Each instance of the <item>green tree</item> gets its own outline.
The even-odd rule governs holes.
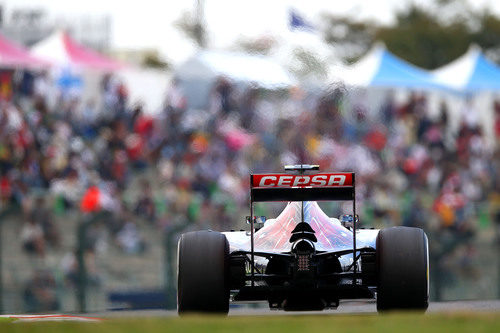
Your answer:
[[[150,53],[145,55],[144,59],[142,61],[142,65],[146,67],[152,68],[163,69],[169,69],[171,65],[167,62],[161,59],[157,53]]]
[[[484,49],[489,58],[498,63],[500,63],[500,19],[486,10],[478,15],[480,24],[479,28],[471,34],[471,40],[473,41]]]
[[[188,11],[186,11],[181,14],[181,16],[173,23],[175,27],[185,34],[185,36],[193,40],[196,44],[202,48],[206,46],[207,42],[206,30],[201,20],[195,15]]]
[[[480,11],[473,10],[465,0],[439,0],[429,7],[425,7],[413,4],[395,14],[395,25],[385,26],[371,22],[359,22],[348,18],[329,15],[325,15],[326,28],[324,32],[324,39],[344,51],[343,58],[349,61],[356,60],[365,53],[376,40],[384,42],[388,49],[398,56],[418,66],[429,69],[433,69],[443,65],[455,59],[464,53],[472,43],[479,45],[492,60],[500,63],[500,18],[487,9]]]
[[[354,61],[366,53],[373,43],[375,38],[375,34],[378,28],[376,24],[372,22],[355,21],[348,17],[327,14],[323,14],[323,22],[326,27],[324,30],[324,38],[326,42],[334,46],[338,55],[349,62]]]
[[[396,25],[388,27],[380,27],[375,34],[375,39],[383,41],[391,52],[415,65],[425,68],[430,69],[436,68],[456,58],[465,52],[471,42],[470,33],[465,21],[443,24],[433,15],[422,8],[413,5],[406,10],[396,15]]]
[[[276,44],[276,40],[274,38],[265,36],[254,38],[250,38],[240,37],[236,42],[233,48],[238,51],[241,51],[252,54],[267,55],[271,53],[271,51]]]
[[[316,54],[304,48],[300,47],[294,49],[292,55],[289,70],[297,76],[304,79],[307,78],[318,78],[325,79],[327,74],[327,63]]]

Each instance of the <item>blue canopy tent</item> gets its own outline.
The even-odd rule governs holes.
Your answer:
[[[472,45],[466,53],[457,59],[444,66],[432,71],[432,76],[435,81],[461,92],[472,94],[484,91],[500,91],[500,67],[495,64],[486,58],[478,46]]]
[[[339,70],[333,74],[333,78],[339,79],[349,85],[367,87],[396,88],[404,88],[425,90],[444,89],[448,89],[444,85],[436,81],[428,72],[413,65],[401,59],[389,52],[383,44],[377,44],[362,58],[356,63]]]

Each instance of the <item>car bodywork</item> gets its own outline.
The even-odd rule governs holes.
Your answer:
[[[376,241],[378,230],[357,228],[355,194],[355,173],[329,173],[306,175],[306,171],[318,169],[314,166],[288,166],[288,170],[297,174],[277,174],[251,175],[250,232],[224,232],[230,247],[230,284],[232,302],[268,301],[271,308],[289,310],[318,310],[337,307],[340,299],[374,298],[376,289]],[[262,228],[256,230],[253,211],[254,202],[287,201],[287,205],[278,217],[268,220]],[[316,202],[323,200],[353,201],[352,223],[342,223],[339,219],[328,217]]]

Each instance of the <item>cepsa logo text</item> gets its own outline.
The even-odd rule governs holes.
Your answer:
[[[258,174],[252,176],[252,187],[301,187],[334,186],[352,186],[352,173],[321,173],[323,174],[309,175],[295,175],[273,174]]]

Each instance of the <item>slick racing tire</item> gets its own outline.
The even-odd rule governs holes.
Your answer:
[[[428,306],[429,292],[429,273],[428,242],[427,237],[423,230],[418,228],[402,227],[394,227],[385,229],[379,231],[376,241],[376,253],[378,288],[377,289],[377,310],[379,311],[403,309],[426,310]]]
[[[229,277],[228,279],[229,268],[228,264],[229,258],[229,245],[226,237],[222,233],[211,231],[196,231],[183,234],[180,239],[178,245],[178,285],[177,294],[178,312],[181,314],[192,312],[203,312],[227,314],[229,309]]]

